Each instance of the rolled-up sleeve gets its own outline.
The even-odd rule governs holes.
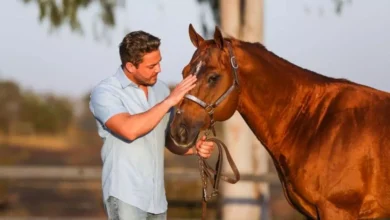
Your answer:
[[[107,89],[103,88],[95,88],[92,92],[90,98],[89,106],[91,111],[95,118],[101,122],[104,126],[108,119],[109,119],[116,114],[128,112],[120,98],[115,95]]]

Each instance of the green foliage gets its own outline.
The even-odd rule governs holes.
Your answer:
[[[53,95],[41,96],[30,91],[21,91],[20,87],[15,82],[9,81],[0,81],[0,103],[3,103],[0,106],[0,132],[5,134],[14,133],[37,133],[56,134],[66,132],[73,120],[74,111],[71,103],[67,98],[55,96]]]
[[[346,4],[351,3],[352,3],[352,0],[333,0],[335,4],[335,11],[339,16],[342,12],[342,11]]]
[[[115,10],[118,6],[123,5],[125,0],[50,0],[21,0],[24,4],[31,3],[36,4],[39,11],[39,20],[41,21],[48,20],[52,28],[56,29],[68,24],[73,32],[82,32],[81,24],[79,19],[79,15],[81,10],[89,7],[94,4],[99,4],[100,12],[98,18],[105,26],[112,27],[116,25],[115,14]],[[214,19],[217,24],[220,24],[220,15],[219,11],[220,5],[220,0],[196,0],[200,4],[208,4],[212,10]],[[335,6],[335,12],[340,15],[346,3],[351,3],[353,0],[332,0]],[[203,34],[207,36],[213,31],[208,29],[202,13],[200,16]],[[246,2],[242,1],[242,6]]]
[[[20,115],[20,120],[24,122],[29,122],[32,128],[35,132],[42,133],[56,134],[61,133],[65,133],[69,127],[72,121],[73,117],[73,108],[69,100],[65,98],[52,95],[45,97],[41,97],[35,94],[28,93],[24,95]]]
[[[22,99],[20,90],[19,86],[15,83],[11,81],[0,81],[0,104],[1,102],[0,109],[0,132],[7,133],[11,132],[10,131],[10,126],[12,121],[16,118],[19,108],[21,100]]]
[[[95,132],[97,127],[95,118],[94,117],[89,108],[90,92],[89,92],[83,97],[82,102],[82,110],[80,116],[78,117],[77,124],[78,128],[79,128],[84,131],[86,131]]]
[[[50,23],[52,28],[56,29],[65,25],[69,25],[72,31],[82,32],[82,27],[79,18],[80,11],[87,8],[92,5],[97,3],[100,7],[100,13],[98,19],[106,25],[111,27],[115,25],[114,9],[117,5],[116,1],[110,0],[98,0],[100,1],[92,0],[27,0],[21,0],[26,4],[36,4],[39,10],[39,21],[42,22],[46,20]]]
[[[200,4],[209,4],[209,5],[212,10],[214,20],[216,24],[220,24],[220,10],[219,12],[220,6],[220,0],[198,0],[196,1]],[[351,3],[353,1],[351,0],[332,0],[335,6],[335,13],[339,15],[341,14],[343,9],[347,3]],[[201,22],[203,34],[206,36],[211,36],[211,32],[212,34],[214,32],[214,28],[208,29],[207,26],[206,22],[203,18],[205,17],[201,15]],[[243,9],[244,8],[245,0],[241,0],[241,9]]]

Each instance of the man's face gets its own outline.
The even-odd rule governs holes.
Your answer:
[[[162,58],[161,57],[160,50],[156,50],[156,51],[151,52],[144,55],[142,60],[143,60],[138,66],[138,68],[133,67],[134,71],[133,74],[138,84],[146,86],[151,86],[155,84],[157,80],[158,73],[161,71],[160,64]]]

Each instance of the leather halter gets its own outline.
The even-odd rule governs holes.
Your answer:
[[[185,99],[186,98],[198,104],[205,109],[205,111],[209,114],[210,118],[210,124],[209,129],[210,127],[212,131],[215,136],[214,122],[215,124],[214,115],[214,110],[235,88],[239,85],[237,72],[238,66],[237,62],[232,49],[230,42],[226,42],[228,46],[230,61],[233,70],[233,74],[234,78],[233,82],[229,89],[228,89],[213,103],[207,103],[196,97],[190,94],[185,95]]]
[[[207,218],[206,211],[207,213],[207,202],[213,197],[217,196],[219,192],[219,183],[220,179],[221,179],[229,183],[234,184],[240,180],[240,174],[226,146],[223,142],[216,138],[209,138],[207,137],[207,141],[211,141],[216,144],[219,152],[217,162],[214,170],[205,159],[198,155],[199,170],[201,175],[203,192],[202,190],[202,220],[206,220]],[[225,91],[214,103],[209,104],[196,97],[192,95],[188,94],[184,97],[198,104],[203,107],[210,117],[210,125],[208,130],[212,130],[214,136],[216,136],[214,125],[215,122],[214,117],[214,110],[238,85],[238,77],[237,72],[238,66],[231,46],[229,42],[227,42],[229,53],[230,60],[233,71],[234,80],[230,88]],[[222,169],[223,159],[223,152],[225,152],[228,162],[234,174],[234,178],[231,178],[221,173]],[[207,184],[208,180],[212,186],[212,190],[211,194],[208,194],[207,189]],[[177,115],[181,113],[178,109]],[[208,135],[208,131],[206,131],[206,137]]]

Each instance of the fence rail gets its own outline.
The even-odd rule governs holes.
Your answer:
[[[101,180],[101,168],[94,166],[40,166],[32,165],[30,166],[0,166],[0,179],[39,179],[74,180]],[[167,168],[165,171],[165,178],[170,179],[174,179],[179,178],[189,180],[193,179],[195,180],[200,178],[199,170],[195,169],[171,168]],[[266,182],[270,184],[279,184],[279,180],[277,175],[273,174],[257,175],[251,175],[241,174],[240,182],[241,181]]]
[[[21,182],[20,180],[41,180],[80,181],[80,184],[71,184],[72,189],[75,188],[85,188],[84,181],[101,181],[101,167],[95,166],[50,166],[32,165],[10,166],[0,165],[0,179],[14,180]],[[198,169],[182,168],[165,168],[165,179],[170,180],[178,179],[179,180],[200,181],[200,174]],[[280,185],[277,175],[270,173],[263,175],[251,175],[241,174],[240,182],[246,181],[259,182],[266,182],[271,186],[276,186]],[[98,220],[103,219],[98,217],[57,217],[53,218],[44,216],[27,217],[7,216],[0,216],[0,220],[6,219],[9,220],[60,220],[64,219],[87,220]],[[192,209],[201,207],[200,201],[183,201],[169,200],[169,204],[174,207],[184,207]],[[228,198],[221,201],[225,203],[234,203],[257,204],[263,200],[244,199],[236,198],[230,199]],[[215,201],[210,201],[208,205],[210,208],[218,206]],[[24,187],[36,187],[32,182],[28,182]],[[42,186],[40,185],[41,188],[47,188],[47,185]],[[180,218],[180,220],[184,220],[186,218]],[[90,184],[87,188],[91,188]]]

